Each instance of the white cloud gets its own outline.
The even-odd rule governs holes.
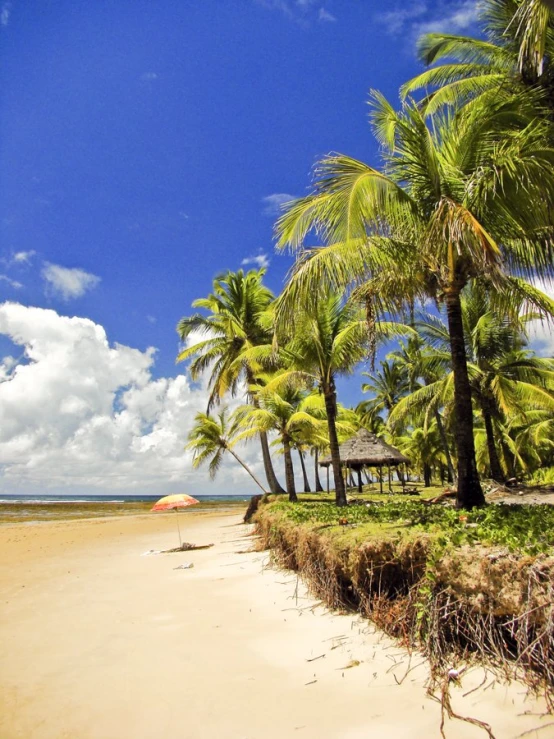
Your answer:
[[[275,216],[281,215],[283,204],[295,199],[295,196],[287,193],[275,193],[261,198],[264,205],[263,213],[266,215]]]
[[[319,11],[318,16],[318,20],[324,22],[336,22],[337,18],[332,14],[323,8],[320,8]]]
[[[47,284],[49,291],[65,300],[68,300],[80,297],[99,284],[101,278],[93,274],[77,268],[66,268],[59,265],[47,263],[42,270],[42,275]]]
[[[16,303],[5,303],[0,306],[0,333],[25,350],[23,361],[5,356],[0,365],[0,493],[64,492],[151,492],[157,494],[194,489],[197,493],[230,492],[250,494],[254,491],[248,476],[230,459],[225,462],[215,486],[208,482],[207,471],[193,471],[191,455],[184,447],[196,413],[206,409],[208,393],[205,380],[200,386],[191,386],[185,374],[172,378],[152,378],[155,349],[143,351],[119,344],[110,344],[103,327],[86,318],[62,316],[52,310],[24,306]],[[258,475],[263,475],[258,444],[252,443],[244,451],[244,457]]]
[[[479,0],[457,0],[450,2],[442,0],[436,4],[432,4],[426,0],[420,0],[407,7],[397,7],[380,14],[377,18],[391,35],[402,35],[416,39],[423,34],[433,32],[442,32],[457,33],[466,31],[478,20]]]
[[[143,81],[154,81],[158,79],[159,75],[155,72],[146,72],[142,74],[140,79]]]
[[[14,264],[29,264],[31,260],[36,254],[37,252],[33,250],[26,251],[20,251],[13,254],[11,261]]]
[[[427,2],[417,2],[412,4],[407,8],[397,8],[383,13],[378,17],[379,21],[385,25],[387,31],[392,34],[397,34],[403,31],[408,24],[412,22],[414,18],[419,18],[427,12]]]
[[[336,17],[333,15],[320,4],[320,0],[254,0],[255,3],[270,10],[275,10],[280,12],[293,21],[303,24],[313,21],[331,22],[336,21]]]
[[[268,255],[264,253],[260,253],[260,254],[252,256],[246,258],[241,261],[241,265],[244,266],[251,264],[255,264],[259,268],[268,269],[270,262]]]
[[[149,314],[149,315],[146,316],[147,321],[151,324],[155,324],[157,321],[156,317]]]
[[[478,20],[478,3],[474,0],[466,0],[456,5],[444,14],[442,14],[438,17],[419,23],[415,23],[412,29],[413,33],[418,37],[423,34],[445,32],[456,34],[467,30]]]
[[[2,6],[0,12],[0,25],[4,27],[8,26],[12,7],[12,2],[5,2]]]
[[[20,289],[24,286],[19,282],[14,280],[3,274],[0,274],[0,281],[3,281],[7,283],[12,287],[15,289]]]

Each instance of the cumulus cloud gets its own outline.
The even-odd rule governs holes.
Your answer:
[[[64,300],[68,300],[80,297],[99,284],[101,278],[84,270],[76,268],[67,268],[56,264],[46,263],[42,271],[42,276],[46,283],[49,292],[60,297]]]
[[[191,454],[183,448],[197,412],[205,411],[208,394],[206,383],[192,387],[185,373],[174,378],[154,378],[152,374],[155,358],[154,348],[143,351],[109,341],[103,327],[86,318],[63,316],[52,310],[24,306],[16,303],[0,304],[0,331],[25,352],[19,361],[8,355],[0,361],[0,493],[65,492],[149,492],[162,494],[187,488],[187,483],[198,492],[217,493],[218,487],[207,483],[207,473],[192,470]],[[251,493],[253,487],[244,472],[229,459],[225,464],[219,476],[219,492]],[[262,475],[259,450],[254,443],[245,449],[246,459]]]
[[[252,256],[246,258],[241,261],[241,265],[245,266],[252,264],[256,265],[258,268],[262,268],[267,269],[270,263],[270,260],[267,254],[261,252],[260,254]]]
[[[263,211],[264,215],[276,216],[281,215],[283,204],[295,199],[295,196],[287,193],[274,193],[262,198],[262,202],[264,206]]]
[[[436,4],[432,4],[426,0],[421,0],[406,7],[397,6],[377,16],[377,18],[391,35],[406,35],[414,39],[426,33],[435,32],[445,32],[456,33],[467,31],[476,21],[478,17],[478,0],[456,0],[452,2],[441,1]]]

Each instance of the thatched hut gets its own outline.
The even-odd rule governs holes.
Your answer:
[[[356,435],[341,444],[339,448],[341,464],[347,468],[356,470],[358,474],[358,491],[362,492],[361,470],[365,467],[378,467],[380,471],[380,490],[383,491],[382,478],[382,467],[387,465],[389,472],[389,490],[391,485],[390,474],[390,467],[402,464],[407,464],[411,461],[398,450],[363,428],[358,431]],[[331,457],[327,456],[319,461],[319,465],[327,468],[327,474],[331,463]],[[329,473],[327,475],[327,487],[329,490]]]

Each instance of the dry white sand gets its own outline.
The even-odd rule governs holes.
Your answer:
[[[412,657],[359,619],[315,608],[294,575],[270,569],[264,553],[239,553],[252,547],[237,514],[184,515],[185,538],[198,544],[215,542],[215,547],[203,551],[141,557],[144,550],[168,548],[177,545],[173,514],[29,526],[12,525],[1,528],[0,597],[0,739],[164,739],[171,736],[182,739],[391,738],[439,737],[440,706],[425,695],[426,668],[417,654]],[[462,687],[453,689],[453,704],[459,712],[490,722],[497,739],[511,738],[537,727],[526,736],[553,737],[552,717],[541,717],[543,702],[529,699],[522,685],[505,686],[489,677],[483,687],[462,698],[484,678],[481,669],[464,674]],[[486,736],[479,728],[447,720],[445,734],[453,739]],[[173,569],[183,562],[194,562],[194,569]]]

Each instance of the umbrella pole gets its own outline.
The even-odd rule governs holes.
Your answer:
[[[179,522],[179,517],[178,508],[175,508],[177,524],[179,539],[179,545],[181,549],[182,547],[182,542],[180,529]]]

